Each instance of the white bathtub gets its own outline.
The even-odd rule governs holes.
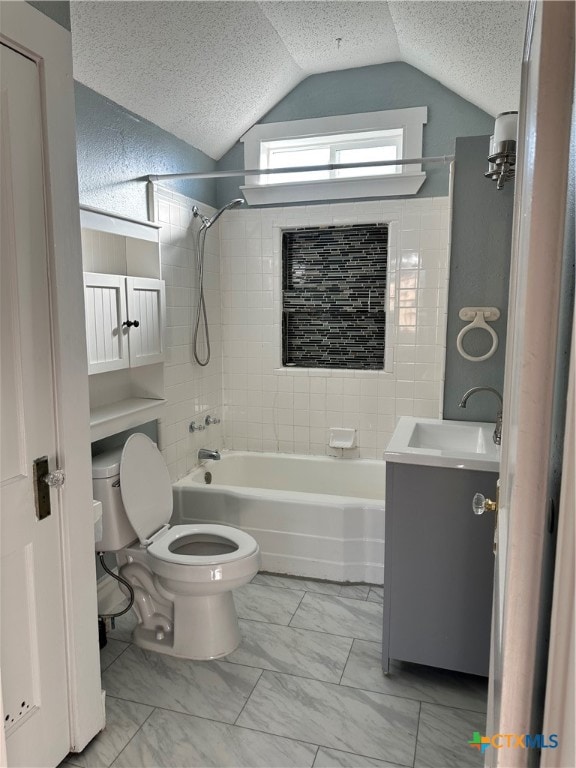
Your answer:
[[[348,582],[383,584],[385,468],[383,461],[246,452],[223,452],[221,461],[208,461],[174,484],[174,523],[215,522],[239,527],[253,535],[260,545],[263,571]],[[211,473],[211,484],[206,484],[205,474]]]

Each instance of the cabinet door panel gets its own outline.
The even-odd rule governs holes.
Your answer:
[[[153,279],[128,277],[126,281],[128,314],[130,322],[138,321],[138,327],[132,325],[129,330],[130,360],[131,367],[139,366],[162,362],[164,358],[164,347],[162,331],[164,325],[165,303],[165,294],[164,281]]]
[[[128,367],[129,363],[126,334],[122,324],[126,316],[125,279],[121,276],[85,272],[84,276],[85,308],[89,375]]]
[[[488,472],[387,462],[383,648],[385,668],[388,658],[484,676],[488,676],[494,559],[492,549],[495,522],[493,514],[473,515],[471,500],[476,491],[492,497],[496,486],[497,474]]]

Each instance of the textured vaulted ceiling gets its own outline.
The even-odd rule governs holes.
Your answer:
[[[309,74],[404,60],[491,114],[518,107],[520,68],[527,3],[504,0],[497,1],[451,0],[447,2],[400,0],[357,2],[351,0],[235,2],[188,2],[81,1],[71,2],[75,77],[84,84],[218,159],[238,138]]]

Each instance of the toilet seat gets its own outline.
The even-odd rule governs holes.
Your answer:
[[[240,561],[258,552],[258,545],[253,537],[239,529],[229,526],[214,524],[198,524],[168,526],[173,507],[172,486],[165,462],[155,443],[144,434],[136,433],[128,438],[123,449],[120,464],[120,489],[126,514],[141,543],[152,558],[172,565],[185,566],[216,566]],[[220,554],[204,555],[182,554],[171,551],[178,541],[195,535],[223,540],[234,547],[233,551]]]
[[[219,565],[240,560],[255,553],[258,548],[256,541],[248,534],[238,529],[228,526],[205,524],[191,525],[177,525],[168,529],[155,539],[148,547],[147,551],[153,557],[166,562],[184,566]],[[202,556],[183,554],[171,551],[170,547],[177,543],[181,539],[194,535],[211,536],[226,540],[237,547],[232,552],[221,554]]]

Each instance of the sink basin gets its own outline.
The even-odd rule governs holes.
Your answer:
[[[413,448],[436,449],[446,451],[454,450],[472,453],[483,454],[487,452],[487,438],[485,425],[477,424],[465,424],[446,421],[435,423],[416,423],[410,437],[408,445]],[[488,425],[490,431],[493,432],[493,425]],[[488,437],[488,442],[492,442],[491,433]]]
[[[386,461],[448,467],[463,469],[474,469],[482,471],[498,471],[500,454],[499,448],[493,441],[494,424],[478,422],[449,421],[402,417],[385,452],[384,457]]]

